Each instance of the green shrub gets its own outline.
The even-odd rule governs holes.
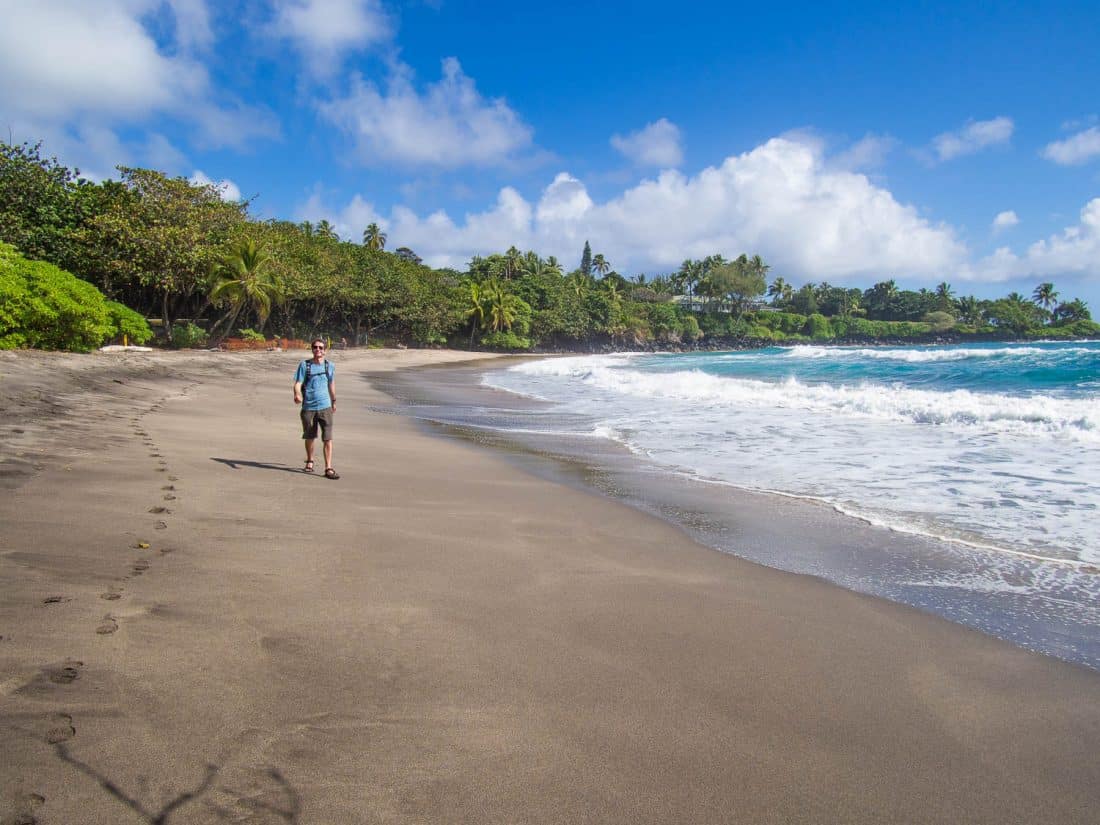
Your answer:
[[[255,342],[263,342],[267,340],[265,336],[262,333],[250,328],[244,328],[237,331],[243,340]]]
[[[531,348],[531,343],[530,339],[522,337],[511,331],[500,331],[487,333],[481,337],[481,342],[482,346],[492,349],[513,350],[527,350]]]
[[[828,340],[834,338],[834,331],[828,319],[819,313],[815,313],[810,315],[807,319],[803,332],[813,340]]]
[[[753,314],[753,322],[757,325],[766,327],[774,332],[777,331],[785,334],[800,333],[807,323],[807,316],[795,313],[767,311],[758,311]]]
[[[109,337],[113,329],[105,299],[94,286],[46,262],[27,260],[8,244],[0,243],[0,348],[9,349],[20,347],[74,351],[88,351],[98,346]]]
[[[942,311],[934,311],[926,314],[922,320],[926,323],[930,325],[933,331],[938,333],[950,330],[956,326],[956,319],[949,313]]]
[[[688,315],[682,319],[683,329],[681,334],[684,341],[695,341],[702,337],[702,331],[696,318],[692,315]]]
[[[120,303],[108,300],[106,304],[110,320],[113,327],[111,338],[121,340],[124,335],[130,343],[141,345],[153,338],[153,333],[145,319],[139,313]]]
[[[207,333],[200,327],[193,323],[176,323],[171,327],[170,339],[171,345],[177,349],[201,347],[207,343]]]

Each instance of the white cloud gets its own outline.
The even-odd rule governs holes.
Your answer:
[[[1000,212],[996,215],[992,223],[993,232],[998,232],[1015,226],[1019,224],[1019,219],[1016,213],[1012,210],[1009,210]]]
[[[1100,128],[1095,126],[1078,133],[1062,141],[1056,141],[1049,144],[1041,151],[1041,155],[1045,158],[1061,165],[1075,165],[1082,164],[1100,156]]]
[[[1022,256],[1005,247],[1001,248],[962,272],[963,277],[989,281],[1004,281],[1028,277],[1048,278],[1059,276],[1075,276],[1090,280],[1100,280],[1100,198],[1094,198],[1081,209],[1079,223],[1047,238],[1033,243]]]
[[[350,95],[319,106],[322,115],[347,133],[354,142],[360,161],[368,166],[391,162],[447,168],[497,165],[508,161],[531,145],[532,131],[502,99],[485,99],[478,91],[473,80],[464,74],[457,59],[449,58],[442,61],[442,78],[421,94],[414,88],[408,67],[396,66],[385,93],[359,76],[354,77]]]
[[[207,48],[212,44],[214,39],[210,24],[209,12],[205,0],[166,0],[174,13],[176,28],[176,39],[183,48]]]
[[[830,163],[836,169],[852,171],[876,168],[883,164],[887,156],[897,145],[897,140],[892,137],[868,134],[845,150],[832,157]]]
[[[378,0],[276,0],[272,33],[294,43],[314,72],[324,75],[334,72],[345,53],[368,48],[388,41],[392,36],[392,25]]]
[[[679,167],[683,159],[680,129],[664,117],[655,122],[648,124],[642,129],[624,136],[615,133],[609,141],[613,147],[636,164],[665,168]]]
[[[4,25],[0,29],[0,104],[7,113],[14,111],[29,117],[58,119],[89,111],[101,116],[137,117],[152,109],[165,109],[181,98],[194,99],[204,94],[209,80],[203,67],[186,56],[165,56],[141,23],[140,16],[158,4],[154,3],[127,3],[120,0],[91,3],[68,0],[41,0],[35,3],[6,4]]]
[[[933,141],[933,146],[938,159],[943,161],[978,152],[988,147],[1008,143],[1014,131],[1014,121],[1010,118],[1001,116],[985,121],[972,121],[960,130],[939,135]]]
[[[595,203],[581,181],[566,173],[558,174],[533,205],[512,188],[502,189],[495,204],[484,212],[468,214],[460,222],[441,211],[422,218],[404,207],[394,209],[389,222],[391,245],[408,245],[432,265],[463,267],[472,255],[504,250],[512,244],[556,256],[571,267],[586,239],[621,272],[670,270],[688,256],[760,254],[788,278],[836,279],[845,276],[937,276],[954,271],[966,257],[965,249],[948,227],[932,224],[862,175],[828,168],[819,142],[778,138],[690,177],[671,170],[644,181],[606,202]]]
[[[241,192],[239,187],[232,180],[224,179],[217,181],[212,179],[200,170],[196,170],[189,179],[192,184],[211,186],[218,190],[222,200],[230,202],[238,202],[241,198]]]
[[[187,123],[197,143],[216,146],[237,145],[278,130],[270,113],[254,107],[219,102],[205,66],[192,55],[189,48],[209,45],[211,38],[207,8],[202,0],[39,0],[34,3],[6,3],[0,37],[0,112],[14,133],[27,140],[46,139],[52,152],[63,152],[68,161],[102,172],[115,164],[166,156],[163,138],[158,147],[119,138],[124,128],[165,116]],[[162,47],[143,21],[165,8],[172,13],[176,42]]]

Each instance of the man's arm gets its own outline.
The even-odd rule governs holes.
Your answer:
[[[336,402],[335,390],[335,386],[334,379],[330,379],[328,383],[328,388],[332,407],[334,407]]]

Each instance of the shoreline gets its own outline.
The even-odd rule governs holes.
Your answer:
[[[0,819],[31,816],[38,822],[147,821],[176,803],[181,821],[424,822],[1090,822],[1100,802],[1100,674],[995,640],[916,610],[714,552],[659,519],[607,498],[530,475],[491,450],[424,435],[405,417],[377,412],[391,402],[363,375],[417,364],[417,351],[334,354],[341,404],[336,436],[337,483],[303,474],[289,382],[299,354],[201,355],[157,358],[23,355],[0,359],[10,418],[22,432],[4,442],[0,512],[0,722],[10,749],[0,766]]]
[[[1085,561],[1033,556],[1022,552],[892,527],[821,499],[775,491],[751,489],[675,471],[644,458],[616,441],[524,429],[523,417],[529,409],[555,409],[553,404],[476,383],[485,368],[505,368],[508,359],[481,366],[470,364],[419,368],[419,379],[393,374],[377,377],[387,393],[399,395],[405,412],[432,433],[489,447],[534,476],[605,495],[675,526],[692,540],[721,553],[787,573],[818,577],[846,590],[913,607],[1027,649],[1100,672],[1100,638],[1094,633],[1096,615],[1089,615],[1091,579],[1055,583],[1053,576],[1093,576],[1093,566]],[[993,585],[1004,580],[1028,581],[1041,574],[1051,591],[1030,595],[1000,591]]]

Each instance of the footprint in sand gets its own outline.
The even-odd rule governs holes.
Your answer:
[[[83,666],[83,662],[74,660],[68,660],[61,665],[48,667],[44,671],[44,672],[49,681],[56,684],[69,684],[78,679],[80,675],[80,670]]]
[[[162,506],[154,506],[148,510],[149,513],[158,514],[171,514],[172,511],[166,507]]]
[[[170,484],[161,487],[162,492],[163,491],[173,491],[176,489],[174,485]]]
[[[174,482],[179,480],[178,476],[170,475],[167,477],[168,481]]]
[[[140,575],[150,568],[150,563],[146,560],[142,559],[134,563],[130,571],[135,575]]]
[[[73,720],[71,715],[64,713],[55,713],[50,716],[47,723],[48,725],[45,735],[46,742],[50,744],[56,744],[70,740],[75,736],[75,729],[73,725]]]
[[[169,501],[176,500],[177,497],[173,494],[169,493],[163,496],[163,500]]]
[[[119,600],[122,595],[122,588],[112,586],[105,592],[100,595],[100,599],[111,601]]]
[[[63,603],[71,601],[71,597],[67,597],[58,595],[53,595],[43,599],[43,604],[47,605]]]
[[[155,526],[155,529],[162,530],[168,528],[168,524],[163,521],[158,521]]]
[[[14,814],[10,822],[14,825],[37,825],[37,820],[33,813],[45,803],[45,797],[39,794],[33,793],[28,793],[21,796],[16,802]]]
[[[116,619],[109,614],[104,616],[103,620],[97,627],[95,632],[99,635],[109,635],[115,633],[119,627]]]

